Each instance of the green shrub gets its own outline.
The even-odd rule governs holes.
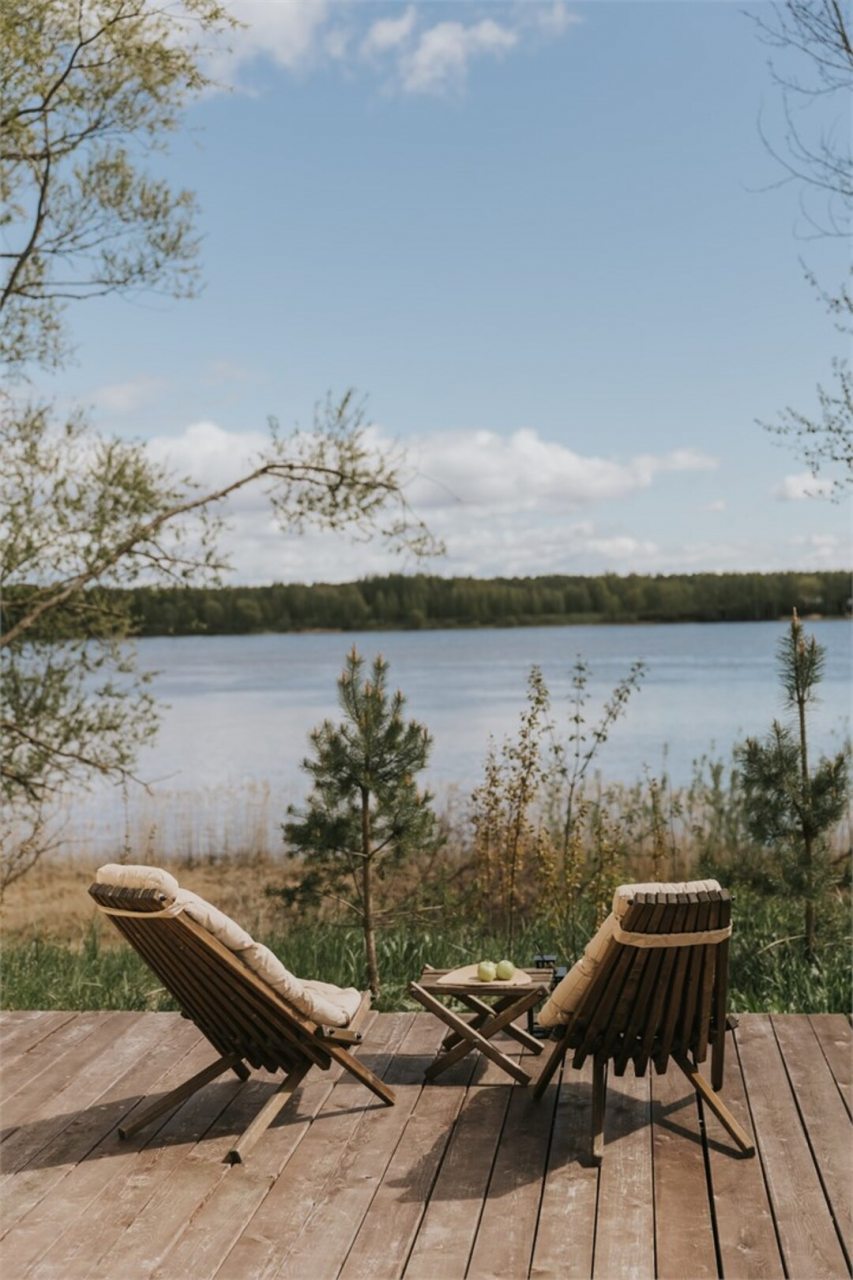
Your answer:
[[[807,960],[801,947],[802,919],[797,901],[783,897],[770,898],[743,887],[735,892],[729,1004],[732,1011],[799,1012],[846,1012],[850,1004],[849,955],[849,906],[845,895],[835,894],[827,905],[821,937],[814,960]],[[101,947],[94,929],[79,948],[34,938],[5,948],[2,1004],[4,1008],[160,1010],[176,1007],[148,968],[130,947]],[[488,957],[498,959],[504,955],[504,943],[465,923],[445,924],[438,927],[405,925],[382,931],[378,936],[379,961],[384,977],[382,994],[375,1007],[382,1011],[417,1007],[407,997],[407,986],[426,964],[448,968]],[[364,959],[361,929],[311,921],[264,939],[293,972],[343,985],[363,986]],[[575,959],[551,925],[533,920],[521,928],[511,957],[517,964],[528,965],[538,951],[552,952],[569,964]],[[585,937],[592,927],[591,911]]]

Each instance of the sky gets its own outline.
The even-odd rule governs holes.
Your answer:
[[[781,137],[779,103],[749,6],[717,0],[466,3],[374,3],[364,0],[231,0],[230,9],[248,25],[211,64],[225,87],[196,103],[154,169],[199,195],[204,287],[198,299],[112,298],[79,304],[70,316],[75,362],[44,383],[60,403],[84,402],[102,431],[145,440],[152,453],[205,485],[226,482],[262,447],[270,414],[285,427],[310,424],[315,403],[354,386],[367,399],[372,441],[404,448],[408,500],[446,545],[446,555],[420,566],[381,547],[326,534],[283,536],[259,493],[244,493],[232,509],[227,543],[235,582],[341,581],[398,569],[474,576],[843,568],[850,564],[850,507],[822,497],[794,453],[757,425],[790,404],[810,412],[840,341],[802,274],[801,257],[829,283],[842,279],[845,247],[836,240],[806,240],[799,190],[786,183],[760,136]]]

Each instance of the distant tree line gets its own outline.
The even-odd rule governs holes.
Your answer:
[[[119,613],[130,615],[133,630],[142,635],[237,634],[325,629],[338,630],[401,629],[589,623],[756,621],[789,617],[794,607],[801,615],[844,616],[850,612],[851,578],[846,571],[807,573],[729,573],[725,574],[564,576],[482,579],[397,574],[340,584],[276,584],[260,587],[143,587],[107,593]],[[15,612],[14,595],[6,595],[4,625],[8,625]]]

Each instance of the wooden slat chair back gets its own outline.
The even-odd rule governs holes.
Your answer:
[[[160,891],[92,884],[88,893],[135,950],[142,956],[180,1007],[184,1016],[192,1020],[220,1055],[219,1059],[118,1131],[126,1139],[224,1071],[233,1070],[241,1080],[249,1079],[248,1067],[286,1073],[285,1079],[225,1158],[229,1163],[239,1163],[280,1111],[311,1066],[328,1069],[334,1059],[388,1105],[393,1105],[395,1093],[346,1048],[361,1040],[360,1025],[369,1009],[369,993],[365,993],[358,1011],[345,1029],[319,1026],[272,989],[221,942]]]
[[[589,1056],[593,1059],[592,1151],[594,1159],[601,1159],[606,1072],[608,1063],[619,1077],[631,1062],[638,1077],[644,1075],[650,1062],[661,1075],[672,1059],[724,1125],[744,1154],[755,1154],[748,1136],[716,1094],[723,1084],[731,899],[726,889],[710,889],[686,893],[637,892],[618,925],[602,961],[559,1038],[536,1083],[535,1092],[539,1097],[565,1056],[573,1050],[572,1066],[579,1069]],[[711,1084],[697,1070],[707,1058],[711,1052]]]

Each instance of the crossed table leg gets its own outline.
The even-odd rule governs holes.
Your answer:
[[[478,983],[476,993],[470,989],[470,984],[455,986],[438,985],[441,971],[426,969],[418,982],[410,983],[409,993],[426,1009],[435,1015],[450,1029],[435,1060],[426,1070],[425,1079],[430,1081],[475,1049],[479,1049],[483,1054],[521,1084],[527,1085],[531,1078],[528,1072],[490,1041],[498,1032],[504,1031],[535,1054],[542,1053],[542,1043],[515,1024],[515,1020],[544,998],[550,987],[551,971],[536,971],[529,984],[512,989],[501,983],[486,984]],[[474,1014],[469,1020],[442,1004],[441,998],[453,997],[466,1005]],[[483,999],[483,995],[498,996],[493,1006]]]

